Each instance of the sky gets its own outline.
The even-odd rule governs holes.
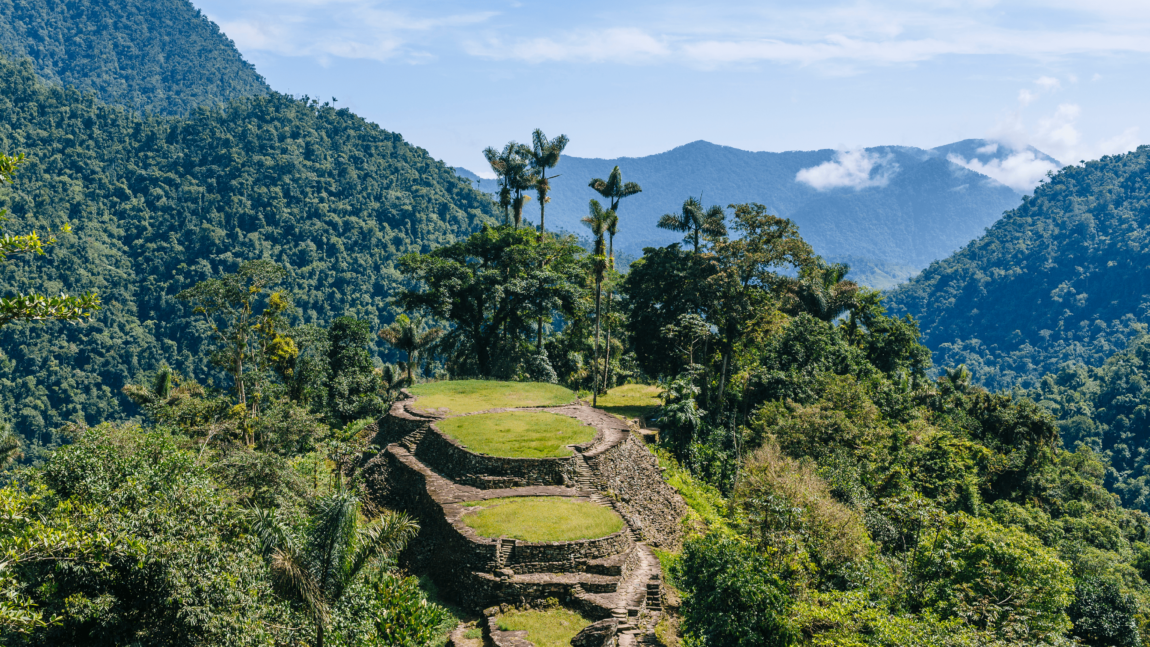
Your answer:
[[[606,158],[652,155],[697,140],[756,151],[836,149],[844,178],[866,166],[865,146],[902,145],[929,148],[969,138],[987,138],[1016,153],[990,160],[954,160],[1022,190],[1032,187],[1053,165],[1024,150],[1028,144],[1067,164],[1127,151],[1150,139],[1150,0],[973,0],[750,2],[570,2],[323,0],[191,0],[218,24],[276,91],[334,101],[449,163],[491,177],[481,150],[513,140],[528,141],[534,128],[570,137],[567,155]]]

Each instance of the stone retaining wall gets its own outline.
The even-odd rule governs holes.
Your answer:
[[[644,540],[653,545],[669,549],[677,549],[682,540],[682,530],[679,521],[686,513],[686,506],[675,490],[663,480],[657,459],[634,433],[630,433],[622,442],[587,452],[583,456],[595,476],[596,485],[615,499],[615,507],[632,528],[638,529]]]
[[[541,485],[564,485],[575,482],[575,469],[572,457],[538,458],[519,458],[490,456],[476,453],[465,448],[455,439],[440,431],[432,424],[428,424],[428,430],[418,444],[415,454],[423,463],[445,477],[459,483],[482,489],[492,489]]]

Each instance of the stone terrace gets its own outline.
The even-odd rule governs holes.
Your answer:
[[[625,421],[582,404],[543,408],[493,409],[463,415],[510,411],[544,411],[570,417],[597,428],[592,442],[572,447],[572,456],[555,458],[502,458],[473,453],[435,427],[435,422],[450,416],[443,412],[424,412],[414,408],[415,398],[405,393],[406,399],[396,403],[380,425],[375,443],[387,448],[368,464],[378,502],[410,512],[421,521],[420,535],[402,556],[410,568],[431,574],[441,588],[463,605],[476,610],[499,604],[530,604],[553,598],[595,620],[617,618],[621,644],[633,642],[636,633],[647,633],[661,611],[661,569],[649,546],[675,547],[681,539],[678,522],[686,509],[680,498],[662,479],[657,461]],[[604,538],[564,542],[526,542],[505,537],[483,538],[463,522],[467,502],[517,496],[546,496],[576,498],[614,509],[626,523],[626,529]]]

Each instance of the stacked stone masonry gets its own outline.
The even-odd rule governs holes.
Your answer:
[[[379,424],[375,444],[387,448],[367,464],[376,502],[411,513],[420,521],[420,536],[401,557],[411,570],[427,573],[460,604],[478,610],[501,604],[534,604],[552,597],[594,620],[625,619],[620,630],[638,631],[625,618],[646,618],[650,624],[658,613],[659,578],[661,571],[650,546],[676,548],[681,540],[680,520],[686,507],[672,488],[663,481],[656,459],[625,421],[583,405],[529,409],[565,415],[596,427],[594,441],[574,447],[570,457],[543,459],[500,458],[473,453],[435,427],[446,415],[419,411],[409,393]],[[613,508],[628,527],[607,537],[570,542],[532,542],[480,536],[464,523],[465,503],[514,496],[548,496],[574,498]]]

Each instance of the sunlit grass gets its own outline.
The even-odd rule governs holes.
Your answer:
[[[545,412],[521,412],[517,411],[457,417],[435,422],[437,428],[458,440],[471,451],[493,456],[529,458],[556,457],[569,456],[573,451],[566,445],[586,443],[594,438],[597,429],[569,417]]]
[[[578,614],[561,608],[545,610],[513,610],[498,617],[498,628],[503,631],[512,631],[527,630],[527,640],[539,647],[570,647],[571,639],[592,622]]]
[[[561,386],[541,383],[474,380],[436,382],[416,385],[408,389],[419,398],[413,407],[426,411],[445,409],[455,414],[468,413],[496,408],[561,406],[575,401],[575,393]]]
[[[659,398],[662,388],[657,386],[637,384],[627,384],[612,389],[606,394],[598,398],[597,407],[610,413],[628,418],[637,418],[650,412],[661,405]]]
[[[625,523],[612,509],[589,502],[560,497],[510,497],[484,501],[470,506],[473,510],[464,514],[463,521],[480,535],[493,538],[503,536],[531,542],[572,541],[605,537],[623,529]]]

